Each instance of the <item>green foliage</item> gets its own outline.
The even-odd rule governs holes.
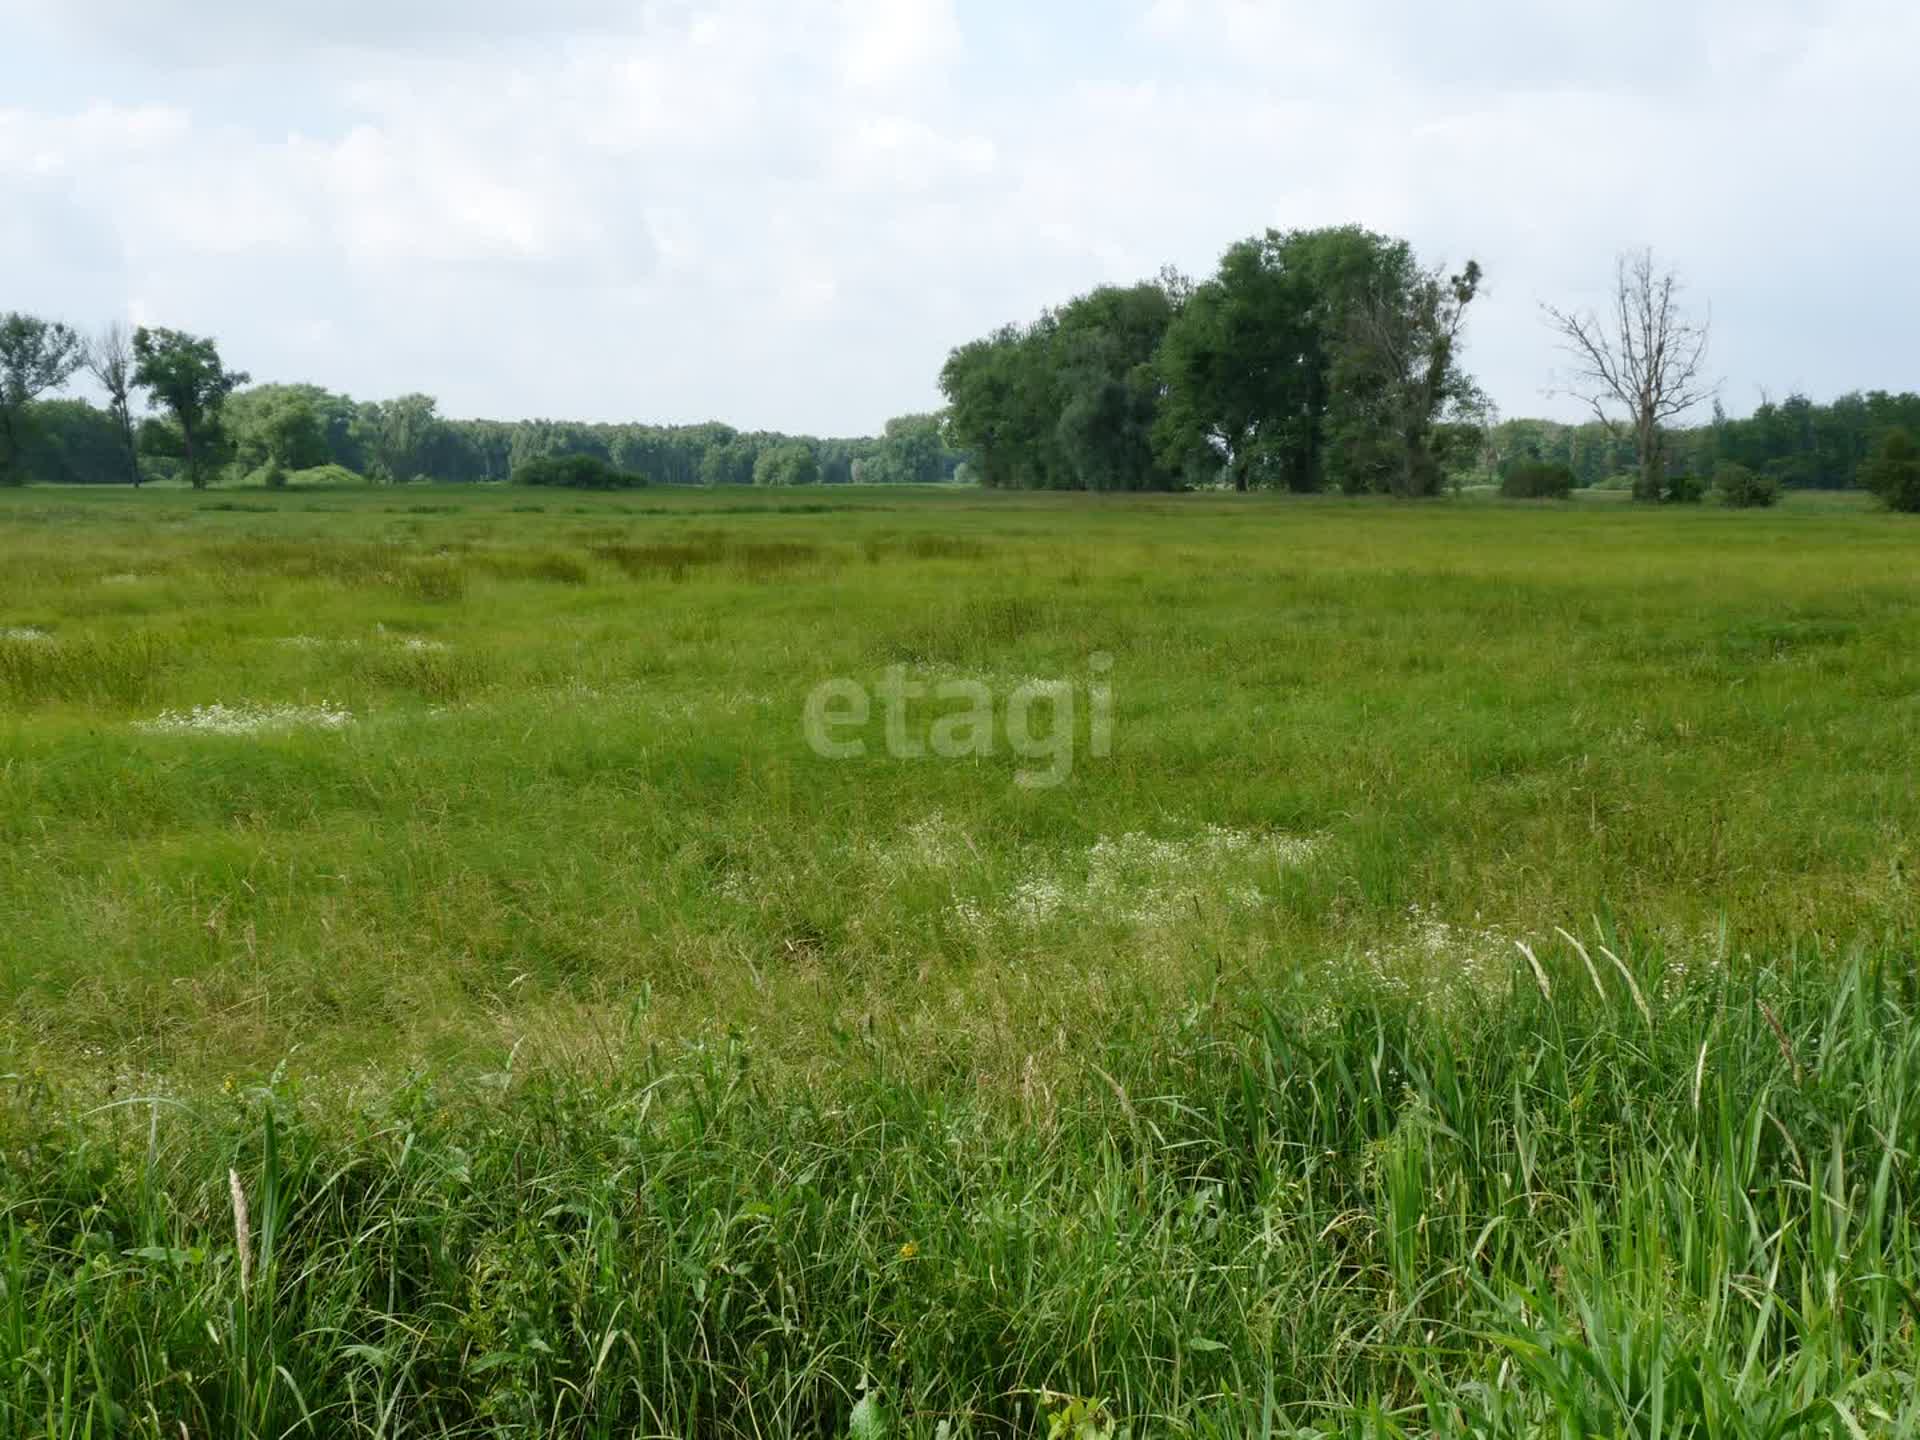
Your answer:
[[[1746,419],[1731,419],[1717,409],[1712,423],[1672,436],[1669,447],[1696,473],[1712,473],[1721,461],[1737,463],[1780,482],[1786,489],[1872,488],[1866,471],[1878,446],[1895,427],[1920,432],[1920,394],[1872,391],[1846,394],[1823,406],[1798,393],[1780,402],[1765,401]]]
[[[323,464],[318,466],[284,473],[283,482],[288,489],[348,489],[362,487],[366,478],[337,464]]]
[[[1777,503],[1781,494],[1781,484],[1771,476],[1760,475],[1737,463],[1723,462],[1714,473],[1713,494],[1719,504],[1728,508],[1767,508]]]
[[[1525,458],[1509,465],[1501,481],[1501,494],[1508,498],[1531,499],[1568,499],[1575,488],[1575,476],[1567,465]]]
[[[21,408],[15,420],[19,448],[13,462],[17,479],[22,483],[55,484],[126,483],[125,447],[119,426],[110,413],[82,400],[41,400]]]
[[[1184,281],[1166,275],[1159,281],[1125,288],[1105,287],[1046,313],[1030,327],[1010,327],[952,352],[941,375],[954,445],[970,453],[978,482],[990,488],[1132,490],[1177,488],[1185,482],[1181,471],[1161,465],[1153,446],[1160,385],[1154,366],[1162,341],[1184,297]]]
[[[1552,421],[1521,418],[1503,421],[1491,428],[1486,437],[1490,468],[1502,475],[1508,463],[1528,459],[1564,465],[1573,472],[1576,488],[1632,489],[1631,478],[1637,465],[1634,443],[1630,434],[1619,432],[1595,420],[1576,425]],[[1627,484],[1617,483],[1622,475],[1629,477]]]
[[[213,340],[172,330],[140,328],[133,335],[134,385],[149,392],[154,404],[166,411],[174,432],[154,453],[180,459],[185,474],[195,489],[205,488],[232,455],[232,442],[221,422],[226,399],[249,378],[245,373],[225,370]],[[141,440],[158,439],[157,434],[144,426]]]
[[[887,422],[884,433],[870,455],[853,462],[850,479],[863,484],[932,484],[946,479],[953,459],[947,450],[943,425],[940,416],[929,414],[899,416]]]
[[[338,463],[330,438],[339,415],[327,403],[326,393],[314,387],[261,386],[232,395],[224,408],[224,425],[233,442],[234,463],[241,472],[278,472],[283,478],[287,473]]]
[[[1685,473],[1665,475],[1662,480],[1662,490],[1655,498],[1663,503],[1674,504],[1697,504],[1704,500],[1707,487],[1699,478]],[[1641,499],[1640,492],[1636,489],[1636,497]]]
[[[605,461],[590,455],[571,455],[531,460],[516,468],[511,478],[514,485],[556,487],[589,490],[610,490],[643,487],[648,483],[646,477],[616,468]]]
[[[1176,489],[1228,480],[1236,489],[1318,490],[1331,481],[1351,490],[1418,495],[1438,494],[1449,471],[1467,468],[1477,444],[1479,396],[1456,363],[1462,319],[1480,284],[1477,264],[1452,277],[1418,269],[1405,243],[1352,228],[1267,234],[1230,247],[1214,276],[1197,286],[1170,272],[1151,284],[1096,290],[1024,327],[1011,327],[952,352],[942,375],[954,441],[969,452],[981,483],[992,488],[1125,490]]]
[[[47,391],[59,389],[81,366],[84,353],[81,339],[69,326],[17,312],[0,315],[0,484],[20,484],[28,478],[21,456],[29,441],[28,407]]]
[[[1897,427],[1886,434],[1873,456],[1862,468],[1861,481],[1888,506],[1897,511],[1920,513],[1920,450],[1909,431],[1903,427]]]
[[[803,442],[790,442],[762,451],[754,463],[753,483],[762,486],[801,486],[818,484],[820,475],[819,463],[811,446]]]
[[[431,477],[435,456],[445,433],[434,398],[421,394],[409,394],[392,400],[360,406],[359,423],[371,462],[370,473],[393,484]]]
[[[1473,446],[1489,404],[1457,363],[1467,309],[1477,296],[1483,275],[1476,261],[1454,275],[1418,270],[1403,246],[1389,252],[1387,261],[1374,260],[1372,275],[1345,299],[1345,333],[1334,339],[1327,428],[1328,478],[1348,493],[1389,493],[1405,498],[1431,497],[1442,492],[1450,464],[1461,464],[1454,451]]]

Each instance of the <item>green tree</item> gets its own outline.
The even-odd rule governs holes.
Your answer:
[[[152,401],[168,415],[172,437],[161,441],[151,427],[143,426],[142,435],[162,454],[174,451],[194,489],[204,489],[230,453],[230,443],[221,423],[225,401],[249,376],[224,368],[214,340],[169,329],[137,328],[132,344],[136,363],[132,384],[149,392]]]
[[[226,407],[225,422],[234,442],[236,465],[246,472],[262,471],[268,485],[284,483],[287,474],[337,463],[329,445],[326,422],[307,392],[312,387],[262,386],[233,396]]]
[[[1310,277],[1291,261],[1287,237],[1270,230],[1264,238],[1242,241],[1227,251],[1215,276],[1199,286],[1167,332],[1158,362],[1167,394],[1155,431],[1161,460],[1169,469],[1188,469],[1199,457],[1212,454],[1240,492],[1277,478],[1285,488],[1317,489],[1311,431],[1320,356],[1320,334]]]
[[[444,423],[438,415],[436,399],[425,394],[413,393],[382,402],[371,402],[360,408],[360,425],[374,474],[390,483],[404,483],[433,474],[435,453],[445,433]]]
[[[1398,249],[1383,253],[1369,283],[1350,307],[1346,339],[1337,347],[1332,379],[1331,467],[1346,490],[1381,490],[1404,497],[1437,496],[1443,487],[1449,439],[1442,422],[1472,413],[1481,401],[1476,388],[1457,362],[1466,312],[1478,292],[1483,273],[1475,261],[1453,276],[1414,269],[1409,252]]]
[[[698,465],[699,483],[709,486],[754,484],[760,448],[750,439],[727,430],[725,439],[706,445]]]
[[[869,455],[858,462],[859,483],[872,484],[914,483],[919,484],[937,483],[946,477],[947,454],[940,417],[932,414],[914,414],[888,420],[884,433]]]
[[[795,486],[816,484],[819,480],[819,465],[812,446],[803,442],[794,441],[777,445],[763,451],[755,462],[752,483],[762,486]]]
[[[1903,427],[1896,427],[1884,436],[1873,456],[1862,468],[1861,477],[1864,484],[1893,510],[1911,513],[1920,512],[1920,450],[1909,431]]]
[[[26,439],[27,408],[44,393],[62,387],[83,362],[83,347],[79,335],[66,325],[15,311],[0,317],[0,484],[21,483],[23,477],[17,463]]]
[[[1066,485],[1067,470],[1058,454],[1059,397],[1051,344],[1059,325],[1050,312],[1029,327],[1009,326],[952,351],[941,373],[940,385],[949,403],[949,427],[959,447],[973,453],[980,483],[987,488],[1054,489]]]
[[[1352,449],[1381,437],[1378,375],[1356,365],[1343,375],[1335,362],[1352,352],[1356,317],[1369,294],[1381,293],[1401,307],[1413,263],[1406,243],[1351,227],[1281,233],[1273,230],[1229,248],[1216,275],[1196,288],[1167,332],[1158,363],[1165,394],[1155,432],[1162,462],[1170,469],[1191,468],[1199,456],[1213,455],[1238,490],[1260,487],[1318,491],[1328,477],[1329,433]],[[1362,393],[1363,379],[1374,385],[1376,393]]]
[[[1125,287],[1104,287],[1070,303],[1060,313],[1052,342],[1058,415],[1054,431],[1055,453],[1077,487],[1093,490],[1171,489],[1180,479],[1161,464],[1153,444],[1160,399],[1160,381],[1154,363],[1184,296],[1183,282],[1168,274],[1158,282]]]

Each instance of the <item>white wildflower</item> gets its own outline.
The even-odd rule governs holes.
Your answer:
[[[338,730],[353,724],[355,718],[350,710],[330,704],[269,706],[246,703],[231,706],[217,702],[206,706],[197,706],[188,711],[167,711],[152,720],[138,723],[135,728],[146,734],[197,734],[241,736],[284,732],[303,728]]]

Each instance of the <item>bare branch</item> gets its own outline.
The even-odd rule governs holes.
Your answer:
[[[1650,491],[1659,489],[1663,426],[1713,396],[1719,387],[1705,375],[1711,318],[1695,324],[1680,304],[1682,285],[1676,272],[1657,268],[1651,249],[1617,256],[1608,317],[1542,306],[1543,316],[1576,364],[1566,391],[1586,404],[1613,435],[1630,428],[1639,453],[1643,481]]]

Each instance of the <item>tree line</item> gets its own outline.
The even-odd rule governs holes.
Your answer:
[[[1645,250],[1621,255],[1604,305],[1595,310],[1541,309],[1572,365],[1560,388],[1593,412],[1587,423],[1500,418],[1462,363],[1466,317],[1484,282],[1477,262],[1455,270],[1421,264],[1406,241],[1351,226],[1261,233],[1230,246],[1211,275],[1197,282],[1170,270],[1134,285],[1102,287],[953,350],[940,373],[944,412],[896,417],[878,437],[832,439],[738,430],[720,423],[681,426],[447,419],[424,393],[365,403],[311,384],[262,384],[226,367],[213,340],[174,330],[112,326],[88,340],[64,324],[17,313],[0,316],[0,483],[139,483],[148,478],[283,484],[362,479],[588,486],[975,482],[994,489],[1133,491],[1221,487],[1424,497],[1472,484],[1495,484],[1510,496],[1547,499],[1590,486],[1625,489],[1644,501],[1700,500],[1711,488],[1726,504],[1769,505],[1784,488],[1870,488],[1897,508],[1920,509],[1920,396],[1871,391],[1820,405],[1797,393],[1739,420],[1725,414],[1707,369],[1709,327],[1691,311],[1678,275]],[[104,407],[58,393],[83,372],[106,399]],[[1710,400],[1710,421],[1686,421]]]
[[[313,384],[248,384],[250,376],[227,368],[213,340],[170,330],[111,327],[89,340],[65,324],[16,313],[0,317],[0,483],[116,484],[178,478],[199,487],[222,481],[274,486],[349,481],[470,483],[508,481],[537,462],[584,458],[600,468],[564,471],[579,478],[558,483],[646,483],[672,485],[930,484],[955,480],[964,459],[948,445],[942,419],[932,414],[898,416],[879,436],[841,439],[741,431],[719,422],[685,426],[451,419],[440,415],[435,398],[421,393],[367,403]],[[56,393],[85,373],[108,398],[105,406]]]
[[[1781,401],[1765,400],[1746,418],[1732,418],[1716,403],[1709,421],[1674,431],[1668,442],[1669,466],[1681,477],[1712,477],[1723,464],[1737,464],[1774,480],[1784,489],[1869,489],[1865,473],[1888,435],[1897,430],[1920,434],[1920,393],[1850,392],[1825,405],[1797,393]],[[1490,425],[1483,454],[1483,480],[1497,482],[1528,460],[1565,468],[1574,488],[1631,488],[1637,461],[1634,440],[1597,421],[1570,423],[1517,417]]]

